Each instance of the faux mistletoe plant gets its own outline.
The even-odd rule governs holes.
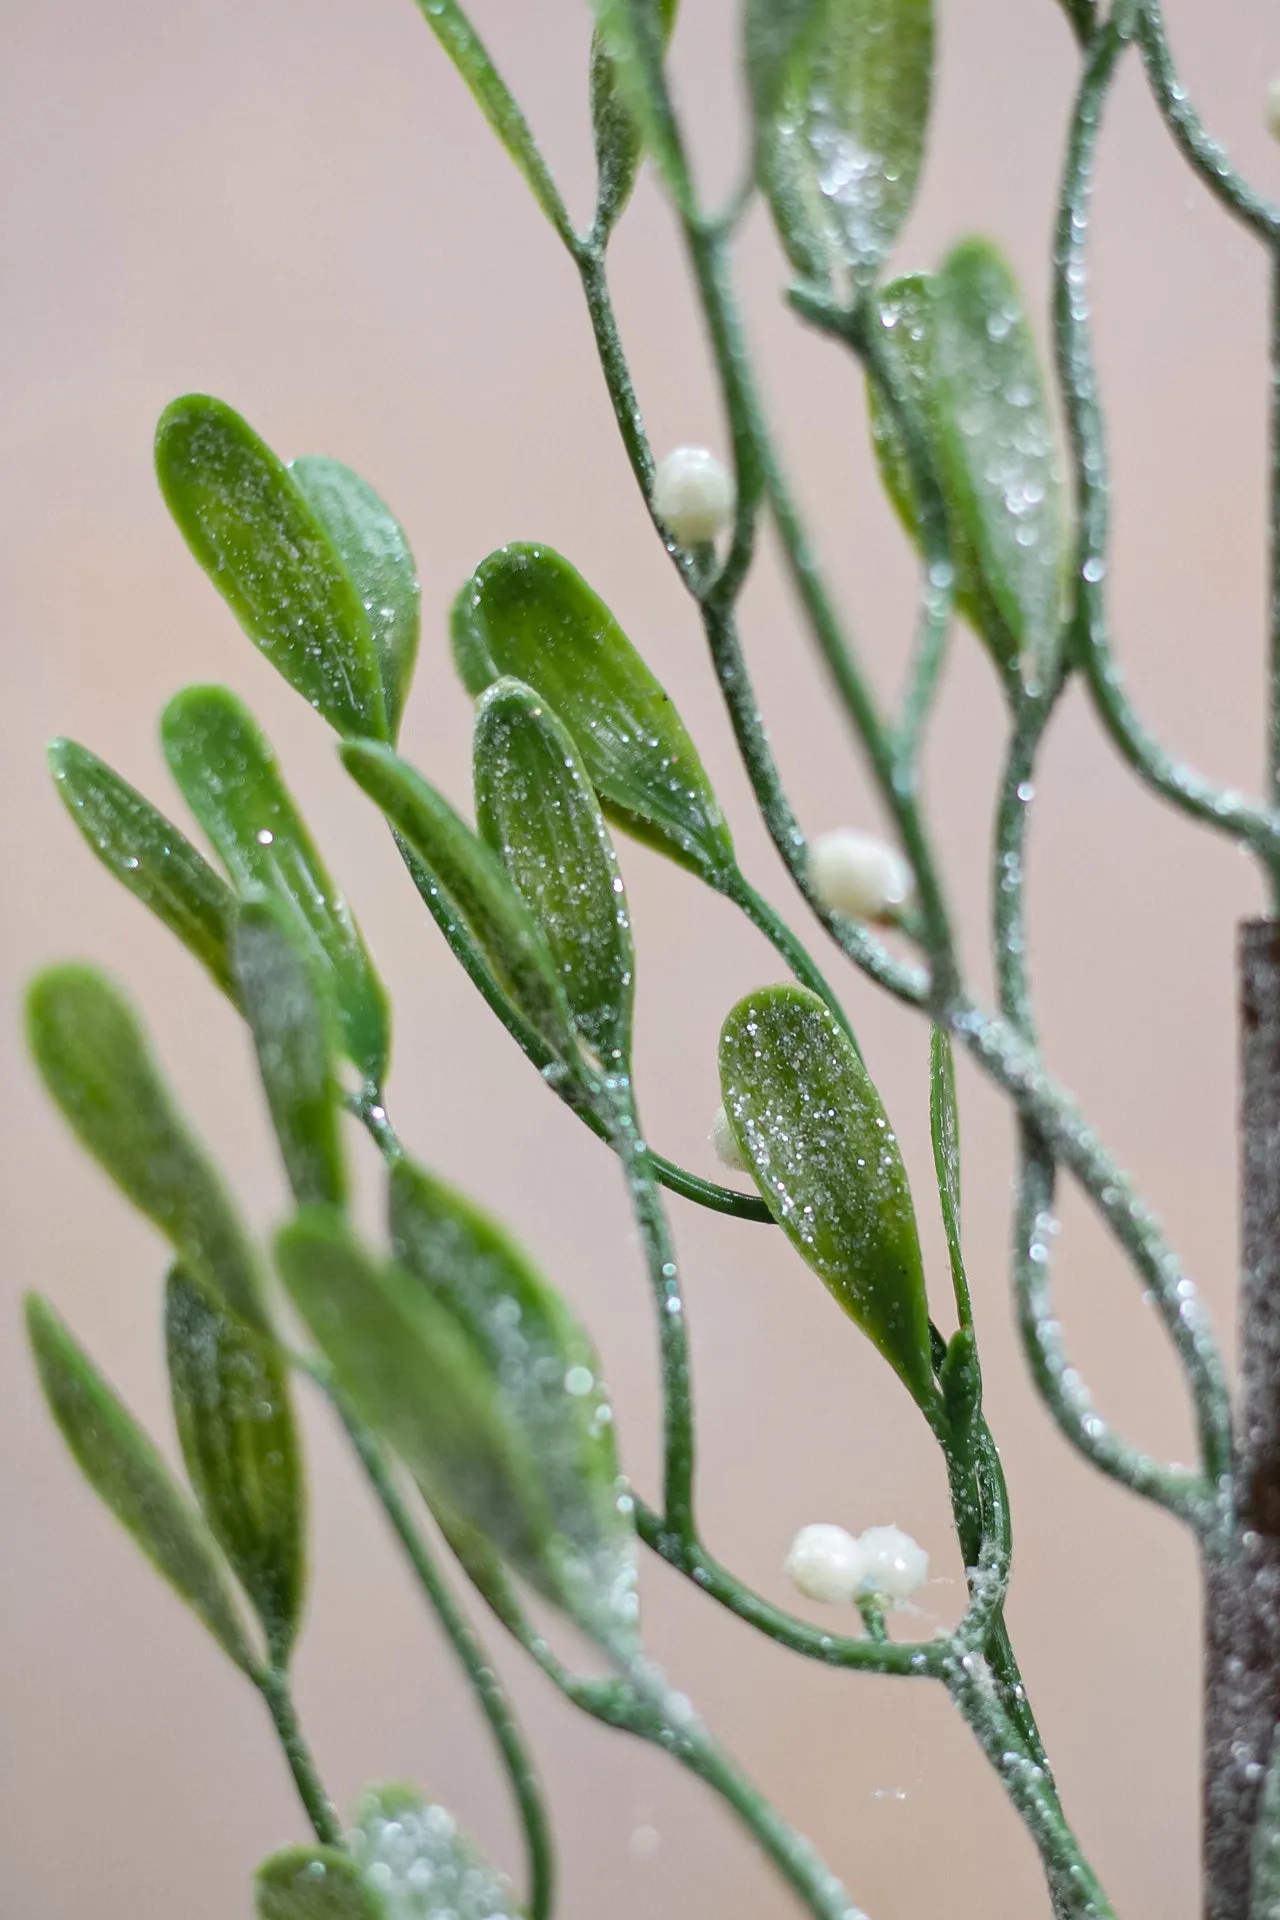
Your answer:
[[[551,1680],[583,1712],[659,1746],[728,1801],[812,1915],[851,1920],[859,1910],[805,1841],[758,1794],[646,1652],[636,1590],[642,1547],[799,1658],[942,1686],[967,1721],[1039,1850],[1055,1914],[1100,1919],[1113,1911],[1067,1821],[1003,1619],[1012,1545],[1005,1482],[988,1422],[962,1243],[953,1042],[1010,1098],[1020,1140],[1012,1267],[1018,1322],[1036,1388],[1069,1444],[1196,1537],[1208,1592],[1207,1901],[1213,1920],[1280,1914],[1280,1272],[1280,937],[1271,921],[1247,930],[1245,1411],[1235,1424],[1226,1372],[1194,1289],[1149,1211],[1040,1056],[1026,968],[1023,858],[1038,752],[1065,685],[1078,675],[1128,764],[1155,790],[1280,873],[1280,697],[1273,707],[1268,793],[1251,802],[1176,765],[1135,714],[1112,659],[1107,625],[1108,469],[1089,323],[1088,246],[1094,154],[1110,89],[1124,57],[1139,58],[1169,131],[1203,183],[1280,264],[1280,212],[1250,189],[1204,132],[1174,69],[1157,0],[1061,0],[1080,61],[1057,219],[1052,335],[1065,450],[1019,289],[991,244],[964,238],[932,272],[884,277],[923,163],[933,67],[932,0],[743,0],[742,45],[754,129],[751,176],[723,209],[703,206],[664,69],[671,0],[599,0],[590,77],[599,198],[579,232],[516,104],[456,0],[419,0],[422,13],[531,188],[580,277],[613,410],[641,495],[702,628],[759,811],[802,903],[840,954],[932,1023],[931,1132],[950,1272],[927,1287],[912,1198],[894,1135],[846,1013],[808,949],[741,872],[726,819],[671,700],[582,573],[547,547],[512,544],[480,562],[447,614],[457,672],[475,701],[474,826],[395,749],[419,640],[419,590],[407,537],[372,487],[336,459],[283,462],[226,403],[191,395],[166,410],[156,440],[160,484],[180,531],[251,639],[338,736],[345,769],[384,816],[428,914],[521,1051],[620,1164],[648,1267],[664,1388],[664,1472],[653,1504],[631,1490],[593,1342],[568,1305],[493,1216],[417,1162],[386,1111],[390,1010],[373,961],[251,713],[224,687],[180,691],[161,721],[167,765],[219,864],[85,746],[55,742],[52,770],[72,817],[97,856],[182,942],[246,1020],[296,1211],[267,1251],[258,1248],[169,1092],[124,993],[90,966],[53,966],[31,988],[30,1039],[44,1081],[83,1143],[171,1245],[163,1313],[185,1491],[49,1305],[30,1301],[30,1337],[49,1405],[81,1469],[268,1705],[316,1838],[268,1859],[256,1881],[262,1920],[547,1920],[555,1903],[550,1825],[532,1759],[444,1558]],[[806,1528],[789,1564],[800,1589],[848,1607],[846,1628],[825,1632],[776,1607],[719,1562],[698,1529],[686,1312],[666,1195],[780,1230],[899,1379],[942,1450],[969,1591],[958,1619],[926,1639],[906,1638],[891,1615],[924,1576],[922,1551],[894,1529]],[[304,1610],[306,1502],[293,1399],[298,1375],[328,1398],[473,1688],[511,1782],[528,1849],[518,1896],[433,1800],[406,1788],[373,1788],[345,1826],[327,1796],[293,1710],[289,1666]],[[921,559],[918,629],[899,705],[882,711],[826,586],[771,437],[732,284],[733,239],[756,192],[766,197],[789,263],[794,312],[865,369],[882,480]],[[642,1129],[632,1054],[634,945],[613,830],[643,839],[728,899],[774,944],[783,976],[725,1011],[717,1147],[755,1189],[713,1183],[663,1158]],[[1058,1171],[1079,1183],[1154,1302],[1183,1369],[1199,1440],[1193,1467],[1161,1464],[1100,1417],[1064,1349],[1049,1287]],[[740,646],[735,614],[765,518],[775,526],[798,605],[895,830],[896,848],[847,830],[808,847],[774,761]],[[654,462],[609,295],[607,245],[647,152],[681,229],[721,389],[732,468],[691,447]],[[989,903],[999,1005],[981,1007],[965,984],[921,795],[921,750],[956,620],[986,649],[1008,706]],[[348,1217],[348,1156],[355,1122],[382,1153],[387,1201],[382,1245],[368,1244]],[[528,1612],[535,1595],[592,1639],[609,1677],[570,1671]],[[1280,544],[1271,655],[1280,668]]]

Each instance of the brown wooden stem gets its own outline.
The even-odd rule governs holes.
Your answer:
[[[1209,1545],[1206,1567],[1204,1817],[1205,1822],[1205,1920],[1249,1920],[1252,1847],[1262,1787],[1280,1719],[1280,920],[1254,920],[1240,929],[1241,1115],[1240,1453],[1236,1489],[1237,1522],[1228,1537]]]

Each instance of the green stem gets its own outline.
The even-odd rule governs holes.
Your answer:
[[[320,1843],[345,1851],[346,1842],[336,1810],[324,1787],[297,1717],[288,1674],[283,1668],[271,1667],[254,1676],[260,1693],[268,1708],[300,1798]]]
[[[1056,1795],[1043,1767],[1024,1751],[1007,1710],[1002,1706],[989,1665],[979,1655],[970,1653],[952,1662],[946,1675],[947,1688],[960,1713],[970,1727],[1035,1842],[1051,1878],[1058,1910],[1079,1920],[1114,1920],[1114,1911],[1064,1817]]]
[[[677,1260],[649,1151],[642,1135],[629,1083],[614,1087],[616,1123],[612,1142],[623,1167],[632,1209],[641,1238],[658,1325],[664,1424],[664,1515],[666,1525],[683,1541],[695,1540],[694,1497],[695,1448],[689,1352],[684,1303]]]
[[[801,941],[777,912],[735,868],[724,888],[727,897],[733,901],[779,953],[796,979],[822,999],[860,1054],[851,1024],[839,1000]]]
[[[1280,860],[1280,816],[1212,783],[1176,760],[1149,732],[1132,705],[1112,652],[1106,614],[1106,582],[1109,558],[1109,460],[1090,328],[1087,248],[1095,162],[1103,111],[1125,42],[1110,25],[1099,34],[1083,74],[1071,130],[1060,201],[1055,259],[1054,333],[1057,370],[1070,439],[1079,517],[1074,635],[1092,695],[1103,724],[1124,759],[1150,787],[1188,815],[1253,848],[1274,873]],[[1280,730],[1272,737],[1280,766]]]
[[[1256,192],[1231,165],[1224,147],[1208,135],[1179,78],[1168,43],[1159,0],[1146,0],[1137,17],[1137,36],[1150,86],[1160,111],[1179,150],[1210,193],[1234,216],[1260,239],[1273,245],[1280,240],[1280,207]]]
[[[1058,0],[1060,5],[1074,33],[1078,44],[1083,48],[1087,45],[1097,24],[1096,0]]]
[[[510,1784],[523,1831],[528,1871],[530,1920],[546,1920],[552,1911],[554,1892],[554,1856],[550,1827],[536,1769],[511,1705],[479,1639],[445,1581],[424,1538],[408,1512],[383,1451],[326,1372],[313,1373],[334,1406],[373,1489],[407,1555],[415,1575],[465,1673],[490,1728]]]

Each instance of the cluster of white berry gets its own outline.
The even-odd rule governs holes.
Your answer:
[[[817,1523],[803,1527],[794,1539],[784,1569],[799,1592],[812,1600],[833,1604],[850,1604],[862,1598],[891,1607],[906,1603],[928,1577],[928,1554],[909,1534],[894,1525],[869,1527],[857,1538],[837,1525]]]

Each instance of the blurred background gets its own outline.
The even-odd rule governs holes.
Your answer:
[[[612,428],[572,267],[409,0],[4,0],[0,90],[2,742],[4,1311],[0,1320],[0,1835],[7,1908],[27,1920],[247,1917],[253,1865],[305,1829],[260,1703],[80,1483],[36,1398],[16,1316],[22,1289],[46,1289],[152,1431],[171,1447],[156,1308],[165,1252],[77,1150],[25,1063],[17,1004],[30,970],[59,955],[89,955],[129,982],[184,1100],[265,1232],[286,1206],[244,1032],[189,959],[93,862],[56,802],[41,757],[50,735],[74,734],[170,809],[155,720],[180,684],[225,679],[254,705],[392,987],[398,1028],[392,1108],[411,1147],[510,1221],[588,1319],[604,1352],[631,1474],[653,1489],[657,1398],[647,1300],[618,1176],[601,1148],[543,1089],[449,959],[368,803],[342,778],[328,733],[247,644],[168,521],[151,476],[150,433],[166,400],[202,388],[236,404],[283,455],[327,451],[368,475],[404,520],[421,564],[426,625],[404,750],[465,804],[470,712],[448,663],[443,616],[457,584],[488,550],[514,537],[551,541],[583,568],[676,696],[731,817],[747,871],[780,904],[799,910],[753,816],[691,612],[646,522]],[[1262,763],[1266,330],[1263,259],[1182,169],[1129,61],[1107,129],[1099,178],[1095,304],[1116,464],[1115,630],[1124,667],[1147,721],[1210,774],[1255,788]],[[1070,695],[1041,766],[1030,881],[1034,968],[1048,1056],[1150,1195],[1229,1342],[1235,1262],[1233,937],[1262,894],[1243,857],[1159,809],[1120,767],[1081,697]],[[1168,1521],[1091,1476],[1057,1437],[1024,1380],[1007,1295],[1010,1116],[962,1063],[966,1230],[994,1423],[1013,1488],[1017,1549],[1010,1621],[1070,1813],[1119,1909],[1186,1920],[1196,1912],[1198,1613],[1192,1549]],[[907,1395],[776,1234],[673,1204],[696,1356],[704,1532],[717,1554],[780,1602],[786,1545],[804,1521],[900,1522],[933,1554],[920,1631],[954,1617],[961,1598],[939,1459]],[[1046,1911],[1031,1848],[946,1700],[919,1684],[828,1674],[761,1641],[660,1567],[644,1567],[650,1645],[780,1807],[809,1832],[874,1920],[935,1912],[997,1920]],[[366,1780],[408,1776],[446,1801],[501,1862],[518,1866],[516,1834],[485,1731],[320,1407],[308,1406],[315,1586],[298,1675],[303,1714],[332,1792],[345,1808]],[[664,1758],[580,1719],[503,1646],[497,1649],[543,1763],[563,1849],[563,1915],[784,1915],[792,1903],[717,1802]],[[940,0],[940,77],[929,167],[898,264],[930,265],[959,233],[988,231],[1011,252],[1044,338],[1050,223],[1076,56],[1052,0]],[[873,479],[859,376],[786,314],[780,256],[758,211],[740,247],[749,320],[795,480],[877,686],[896,686],[911,624],[912,563]],[[623,851],[639,947],[639,1091],[660,1147],[709,1173],[717,1026],[733,998],[779,970],[745,922],[690,878],[630,844]],[[1187,1408],[1154,1318],[1087,1210],[1067,1193],[1057,1283],[1073,1355],[1124,1433],[1187,1458]],[[671,221],[646,180],[615,243],[615,290],[655,446],[725,439]],[[767,547],[745,607],[747,645],[775,746],[806,827],[877,823],[874,806]],[[974,981],[986,993],[985,871],[1002,710],[985,656],[961,633],[929,745],[928,798]],[[1263,127],[1280,34],[1269,0],[1169,0],[1172,39],[1205,116],[1264,190],[1280,191],[1280,156]],[[578,212],[590,199],[583,0],[475,0],[474,11]],[[936,1295],[946,1290],[927,1151],[926,1030],[828,953],[912,1168]],[[732,0],[686,0],[675,59],[706,184],[725,190],[743,155]]]

